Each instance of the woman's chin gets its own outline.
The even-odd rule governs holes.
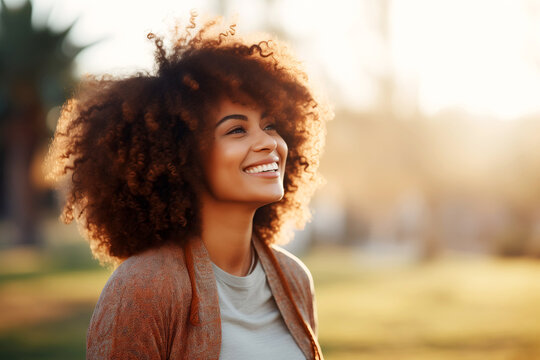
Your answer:
[[[283,198],[283,194],[282,194],[278,196],[277,196],[271,200],[268,201],[267,204],[274,203],[281,201]]]
[[[282,199],[284,195],[283,192],[278,192],[280,193],[272,194],[273,195],[266,194],[263,196],[258,197],[254,197],[253,202],[258,204],[259,207],[267,205],[273,203],[278,202]]]

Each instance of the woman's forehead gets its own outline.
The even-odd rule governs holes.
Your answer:
[[[224,113],[237,110],[245,110],[261,112],[263,111],[263,106],[254,100],[250,97],[246,96],[238,97],[224,96],[217,101],[214,107],[213,116],[215,118]],[[219,118],[214,120],[219,121]]]

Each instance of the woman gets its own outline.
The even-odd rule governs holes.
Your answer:
[[[68,190],[63,216],[66,223],[76,218],[82,223],[94,254],[98,259],[118,266],[105,286],[94,312],[87,336],[87,359],[279,359],[322,358],[316,335],[316,320],[312,279],[307,269],[298,259],[273,244],[287,237],[285,230],[293,220],[301,227],[307,219],[307,203],[318,181],[317,171],[327,111],[316,99],[306,77],[284,46],[275,41],[245,42],[234,36],[234,25],[225,33],[214,35],[215,21],[207,23],[193,35],[195,24],[193,19],[183,35],[176,35],[169,49],[160,38],[150,34],[156,45],[157,74],[139,74],[126,78],[86,79],[77,96],[64,106],[49,156],[54,166],[49,174]]]

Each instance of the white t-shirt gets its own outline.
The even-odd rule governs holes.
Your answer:
[[[212,263],[216,280],[220,307],[222,336],[220,360],[267,359],[306,359],[290,333],[278,309],[267,282],[265,273],[259,261],[253,271],[243,278],[229,274]]]

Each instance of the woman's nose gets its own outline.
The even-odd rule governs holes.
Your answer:
[[[254,143],[253,148],[256,151],[267,151],[271,152],[277,148],[277,142],[275,138],[271,135],[266,132],[262,129],[258,131],[257,130],[256,138]]]

